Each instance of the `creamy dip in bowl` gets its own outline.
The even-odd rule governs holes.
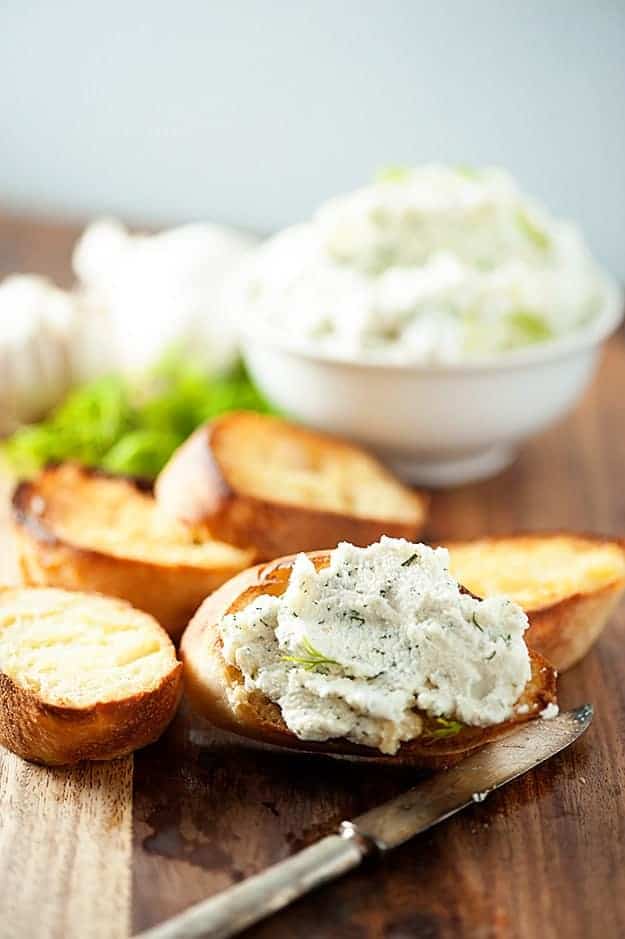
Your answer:
[[[408,478],[431,485],[449,485],[492,474],[512,459],[518,442],[564,413],[584,389],[596,365],[599,343],[616,328],[622,314],[622,292],[594,261],[575,225],[554,219],[545,209],[522,194],[509,174],[495,169],[477,171],[441,166],[425,166],[417,169],[388,171],[378,182],[322,205],[310,222],[291,227],[270,239],[253,254],[232,289],[231,299],[242,326],[244,353],[256,382],[276,404],[306,423],[350,436],[374,448]]]

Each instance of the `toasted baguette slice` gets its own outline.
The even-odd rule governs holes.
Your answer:
[[[522,606],[531,622],[525,641],[562,671],[577,663],[597,639],[625,589],[625,542],[595,536],[563,533],[525,533],[448,544],[453,575],[469,590],[480,597],[504,593]]]
[[[173,638],[177,638],[202,600],[213,590],[252,561],[253,554],[216,541],[198,539],[193,531],[161,515],[149,490],[132,480],[109,476],[71,464],[45,469],[34,481],[20,484],[13,495],[13,529],[15,533],[21,579],[25,585],[59,586],[68,589],[92,591],[120,597],[154,616]]]
[[[384,535],[416,540],[423,527],[427,505],[427,497],[404,486],[366,452],[337,438],[310,431],[278,418],[246,412],[230,413],[199,429],[177,450],[156,481],[155,493],[160,506],[173,517],[193,525],[204,524],[214,536],[241,547],[254,546],[259,559],[270,559],[294,552],[335,547],[342,539],[363,547]]]
[[[0,590],[0,743],[27,760],[52,765],[70,764],[83,760],[104,760],[120,757],[157,739],[174,716],[181,692],[181,666],[169,637],[152,617],[117,599],[49,588],[8,588]]]
[[[210,722],[229,731],[273,745],[312,752],[347,755],[381,763],[404,763],[425,768],[441,768],[452,765],[487,742],[511,730],[514,725],[534,717],[549,704],[556,701],[556,672],[539,654],[531,652],[532,676],[519,702],[527,707],[527,711],[504,724],[492,727],[464,727],[457,735],[443,739],[417,739],[404,743],[395,755],[385,755],[377,750],[339,739],[320,743],[300,739],[284,724],[279,707],[258,691],[246,691],[240,670],[226,663],[223,657],[221,636],[217,625],[225,614],[242,609],[263,593],[281,595],[287,586],[294,557],[286,557],[266,565],[259,565],[239,574],[217,591],[203,603],[183,635],[180,651],[184,667],[185,688],[192,706]],[[309,552],[318,570],[328,565],[330,556],[325,552]],[[433,719],[422,713],[425,734],[436,725]]]

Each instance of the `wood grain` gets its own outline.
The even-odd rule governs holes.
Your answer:
[[[0,936],[4,939],[23,939],[36,936],[40,939],[127,939],[130,927],[130,887],[133,757],[129,757],[108,763],[85,764],[73,768],[52,770],[29,764],[0,747]],[[10,540],[6,535],[8,498],[12,481],[0,476],[0,554],[0,584],[16,582]]]
[[[101,764],[86,764],[67,770],[51,770],[30,764],[5,751],[0,756],[0,832],[1,934],[4,939],[21,939],[32,936],[48,939],[126,939],[129,930],[132,775],[132,758]]]
[[[625,933],[625,613],[622,605],[592,654],[561,680],[561,701],[565,707],[591,700],[597,715],[589,733],[574,748],[462,814],[392,853],[380,866],[370,866],[300,902],[245,935],[259,939],[439,939],[450,937],[572,939],[620,939]],[[416,781],[411,771],[357,766],[345,761],[277,753],[205,727],[183,708],[163,740],[135,756],[132,864],[132,919],[134,930],[156,923],[189,904],[268,865],[330,830],[339,822],[392,796]],[[625,338],[622,334],[610,342],[600,376],[572,417],[526,445],[515,465],[495,480],[435,495],[428,535],[434,540],[529,528],[567,527],[622,535],[625,531]],[[38,269],[64,280],[73,231],[0,220],[0,268]],[[12,818],[30,798],[23,778],[13,786]],[[81,890],[93,888],[85,865],[76,869]],[[12,848],[6,837],[0,844],[0,876]],[[30,905],[33,925],[41,899],[35,897]],[[18,824],[11,828],[13,841],[23,833]],[[40,934],[24,925],[22,935]],[[65,835],[54,842],[64,851]],[[0,905],[7,904],[4,882]],[[73,908],[69,891],[65,909]]]
[[[625,616],[621,605],[600,642],[586,660],[560,680],[561,701],[566,708],[591,700],[598,713],[586,738],[544,767],[387,857],[383,865],[354,873],[245,934],[258,939],[362,939],[445,939],[454,937],[559,939],[562,934],[579,939],[597,935],[607,939],[625,936],[625,736],[622,731],[625,708]],[[205,727],[183,710],[163,741],[135,757],[133,904],[135,928],[146,927],[260,869],[334,828],[338,822],[380,802],[416,782],[411,772],[357,767],[348,763],[273,753]],[[625,532],[625,436],[625,338],[621,335],[610,343],[601,374],[572,418],[526,445],[517,463],[496,480],[435,494],[428,535],[434,540],[529,528],[573,528],[617,534]]]

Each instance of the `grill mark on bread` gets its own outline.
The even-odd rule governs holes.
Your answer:
[[[167,513],[191,525],[205,525],[214,535],[241,547],[252,545],[263,560],[297,551],[336,546],[342,540],[365,546],[384,534],[415,540],[423,527],[427,511],[428,496],[405,486],[364,449],[328,434],[319,433],[275,417],[235,411],[199,428],[175,453],[156,481],[156,499]]]
[[[104,593],[122,598],[156,617],[172,636],[178,637],[203,599],[214,589],[253,560],[253,553],[214,541],[162,517],[146,483],[127,477],[119,477],[69,463],[46,469],[33,480],[18,485],[12,498],[12,523],[21,582],[33,586],[53,586]]]
[[[117,599],[45,588],[7,588],[0,590],[0,743],[27,760],[58,766],[86,760],[105,760],[122,756],[157,739],[173,717],[182,691],[182,666],[167,635],[152,617]],[[115,629],[118,621],[128,624],[124,630]]]

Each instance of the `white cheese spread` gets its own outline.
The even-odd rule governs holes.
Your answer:
[[[498,168],[476,171],[429,164],[417,169],[394,171],[372,184],[322,205],[310,222],[289,228],[260,246],[231,294],[232,302],[252,332],[259,328],[310,343],[317,352],[340,358],[425,363],[487,357],[570,332],[595,316],[611,299],[611,288],[594,263],[576,227],[554,218],[543,208],[522,194],[511,176]]]
[[[532,672],[523,634],[529,622],[522,609],[503,596],[477,600],[463,593],[448,571],[448,551],[385,537],[364,549],[344,542],[330,553],[330,566],[318,571],[308,557],[301,553],[294,562],[287,589],[281,596],[261,595],[240,611],[225,616],[220,623],[224,660],[241,670],[246,691],[258,690],[279,705],[285,723],[300,739],[321,741],[339,737],[393,754],[403,742],[421,735],[423,721],[415,709],[439,719],[441,735],[453,734],[464,724],[487,726],[508,720]]]
[[[559,708],[557,704],[550,702],[540,713],[540,717],[544,719],[548,720],[556,718],[559,714]]]

